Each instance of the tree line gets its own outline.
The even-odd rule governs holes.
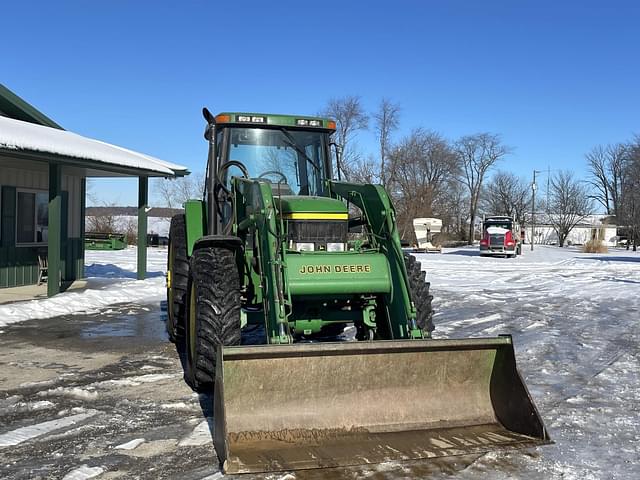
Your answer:
[[[473,242],[477,219],[482,213],[513,216],[520,225],[529,225],[532,221],[532,182],[506,170],[497,168],[502,160],[514,150],[497,133],[483,132],[469,134],[452,140],[433,130],[417,127],[408,134],[394,141],[393,134],[399,129],[401,110],[400,105],[383,97],[375,111],[367,113],[357,95],[331,99],[320,113],[335,119],[337,123],[337,142],[343,146],[341,172],[349,181],[381,183],[392,197],[397,213],[399,230],[403,238],[410,239],[412,235],[412,219],[416,217],[436,217],[442,219],[445,239]],[[588,186],[570,171],[560,170],[549,176],[546,195],[537,201],[537,211],[545,214],[542,220],[554,229],[562,247],[573,228],[593,212],[593,203]],[[357,132],[372,127],[379,145],[377,155],[362,155],[356,141]]]
[[[598,145],[585,155],[590,173],[589,183],[592,189],[593,197],[606,213],[614,217],[618,226],[622,227],[623,233],[627,241],[627,249],[632,245],[635,252],[640,240],[640,135],[636,136],[628,141],[615,144]]]
[[[395,138],[400,126],[402,110],[399,104],[387,98],[382,98],[373,111],[366,111],[360,96],[347,95],[329,100],[318,114],[335,119],[337,128],[333,139],[341,148],[339,177],[348,181],[382,184],[391,196],[396,210],[399,230],[403,239],[413,240],[412,219],[418,217],[437,217],[443,220],[443,240],[473,242],[478,219],[483,213],[513,216],[522,226],[530,226],[532,221],[532,181],[499,167],[501,161],[514,151],[498,133],[484,132],[473,133],[450,140],[437,131],[417,126],[401,137]],[[548,175],[545,195],[535,196],[536,222],[550,224],[557,234],[559,245],[563,246],[572,229],[594,211],[599,203],[608,215],[615,216],[617,224],[627,226],[635,248],[640,230],[640,136],[631,141],[615,145],[597,146],[585,156],[592,176],[587,182],[577,178],[574,172],[557,169]],[[204,182],[202,174],[174,181],[158,180],[155,191],[165,206],[174,207],[181,205],[187,198],[201,198]],[[375,136],[378,145],[375,153],[363,153],[358,143],[358,133],[370,130]]]

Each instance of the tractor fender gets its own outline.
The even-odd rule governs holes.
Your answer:
[[[238,250],[242,250],[242,241],[239,237],[235,236],[221,235],[207,235],[198,239],[195,243],[193,249],[196,250],[201,248],[222,247]]]

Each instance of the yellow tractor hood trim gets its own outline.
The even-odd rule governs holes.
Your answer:
[[[333,213],[311,212],[293,212],[284,214],[284,219],[295,220],[348,220],[348,213]]]

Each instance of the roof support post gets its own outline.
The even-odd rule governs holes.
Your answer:
[[[147,218],[148,196],[148,177],[144,176],[139,176],[138,197],[138,217],[137,250],[137,277],[140,281],[146,278],[147,256]]]
[[[48,215],[48,264],[47,295],[50,297],[60,292],[61,274],[61,236],[62,214],[61,177],[61,165],[54,163],[49,163],[49,192]]]

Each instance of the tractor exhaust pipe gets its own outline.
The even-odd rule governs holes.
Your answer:
[[[215,118],[205,106],[202,110],[203,116],[207,123],[204,136],[208,141],[209,146],[207,163],[206,190],[206,202],[208,206],[207,213],[207,235],[213,235],[217,234],[217,205],[215,197],[218,166],[217,164],[216,139],[216,122]]]
[[[225,473],[247,473],[347,466],[392,461],[454,456],[503,449],[529,447],[551,442],[546,429],[516,367],[511,336],[484,339],[357,342],[230,347],[219,348],[214,399],[215,447]]]

